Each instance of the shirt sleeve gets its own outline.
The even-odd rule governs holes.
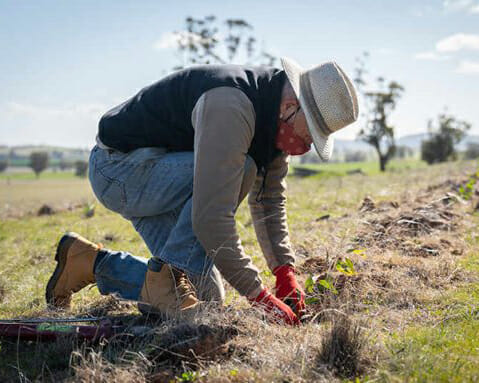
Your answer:
[[[267,173],[261,202],[256,202],[256,197],[262,186],[263,182],[263,176],[258,176],[252,190],[249,195],[248,201],[257,238],[270,270],[273,270],[278,266],[287,264],[294,265],[295,257],[290,242],[287,222],[286,203],[286,182],[285,178],[288,171],[288,164],[289,156],[284,153],[273,160],[267,169]]]
[[[195,106],[192,116],[192,122],[195,130],[194,147],[195,156],[192,218],[193,230],[208,256],[212,257],[215,265],[226,280],[242,295],[254,296],[261,291],[262,285],[258,271],[245,253],[238,235],[234,216],[238,203],[245,167],[246,156],[254,135],[255,113],[251,102],[241,90],[229,87],[219,87],[211,90],[203,94]]]

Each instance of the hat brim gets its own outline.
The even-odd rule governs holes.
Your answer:
[[[315,121],[301,91],[300,80],[304,70],[301,66],[294,61],[283,56],[280,60],[284,70],[300,103],[302,109],[305,115],[308,129],[312,137],[315,148],[321,160],[328,161],[331,157],[333,150],[334,139],[331,135],[326,136],[321,133],[321,130]]]

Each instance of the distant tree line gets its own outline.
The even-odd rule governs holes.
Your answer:
[[[41,173],[45,171],[48,167],[50,163],[50,156],[48,152],[44,151],[33,151],[29,156],[28,164],[29,166],[35,174],[38,179]],[[88,167],[88,162],[83,160],[79,160],[72,162],[61,162],[59,168],[63,170],[74,168],[74,174],[80,177],[84,177],[87,175]],[[5,171],[8,167],[10,163],[9,158],[10,157],[0,158],[0,173]]]
[[[59,169],[62,171],[73,169],[76,176],[83,177],[87,176],[88,166],[88,161],[82,160],[67,159],[63,158],[64,153],[60,151],[56,151],[50,152],[42,150],[40,151],[33,151],[28,155],[23,154],[21,155],[17,154],[15,150],[13,149],[0,153],[0,173],[5,171],[10,166],[29,166],[35,174],[38,179],[41,173],[50,167],[54,169],[54,170]],[[57,158],[61,158],[60,162]],[[52,160],[53,157],[54,163]]]

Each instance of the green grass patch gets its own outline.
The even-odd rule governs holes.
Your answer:
[[[429,316],[433,319],[421,325],[411,327],[402,334],[393,335],[390,344],[390,355],[384,369],[380,370],[379,374],[384,381],[394,381],[393,376],[401,381],[414,382],[479,382],[479,282],[472,282],[449,292],[431,305]],[[475,255],[467,258],[461,262],[463,269],[476,275],[479,271],[479,256]]]
[[[302,167],[323,172],[327,175],[346,175],[348,172],[360,169],[364,173],[371,175],[380,173],[378,161],[367,161],[365,162],[343,162],[333,163],[311,164],[293,164],[293,166]],[[403,159],[401,160],[393,160],[388,163],[387,167],[387,171],[399,171],[413,169],[424,168],[428,166],[425,162],[418,159]]]
[[[72,170],[68,171],[48,171],[42,172],[38,178],[33,171],[17,172],[8,172],[0,173],[0,180],[25,180],[25,181],[29,180],[36,181],[37,179],[42,180],[65,180],[77,178],[74,174]]]

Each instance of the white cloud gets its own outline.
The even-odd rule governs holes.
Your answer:
[[[456,70],[456,73],[467,74],[479,74],[479,62],[475,61],[466,61],[468,60],[460,62],[460,63]]]
[[[447,11],[458,12],[479,13],[479,3],[475,0],[444,0],[443,3],[444,9]]]
[[[479,35],[475,34],[469,34],[459,33],[450,36],[441,40],[436,43],[436,50],[439,52],[456,52],[462,50],[479,50]]]
[[[413,57],[418,60],[437,61],[444,61],[450,59],[450,56],[442,55],[441,55],[434,51],[428,51],[424,52],[418,53]]]
[[[435,51],[429,51],[417,53],[414,57],[415,59],[419,60],[442,61],[447,60],[451,57],[444,54],[446,53],[457,52],[463,50],[479,50],[479,34],[472,34],[458,33],[453,35],[452,35],[438,41],[435,46]]]

